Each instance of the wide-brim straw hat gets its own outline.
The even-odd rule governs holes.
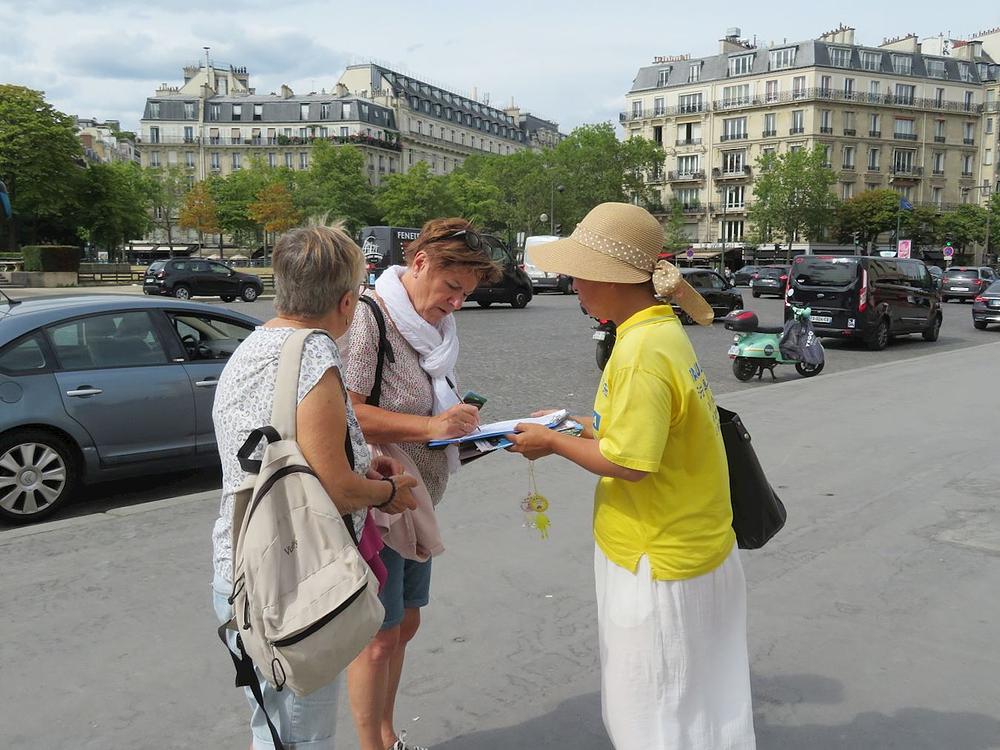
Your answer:
[[[656,295],[680,306],[693,320],[702,325],[710,325],[714,319],[714,311],[699,293],[684,280],[679,270],[666,260],[657,260],[663,244],[663,230],[659,221],[643,208],[631,204],[607,202],[593,208],[576,227],[570,237],[533,247],[531,251],[532,264],[544,271],[562,274],[589,281],[634,284],[653,281]]]

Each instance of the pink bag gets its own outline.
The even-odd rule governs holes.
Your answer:
[[[366,517],[358,547],[359,552],[378,580],[380,593],[386,581],[388,574],[379,554],[384,545],[381,536],[381,532],[375,522],[372,512],[369,512]]]

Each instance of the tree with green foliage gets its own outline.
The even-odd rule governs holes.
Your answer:
[[[54,109],[45,99],[43,93],[20,86],[1,84],[0,89],[0,179],[5,182],[12,206],[12,217],[8,220],[0,213],[0,226],[6,222],[6,248],[14,250],[22,239],[32,243],[44,240],[75,240],[79,204],[78,192],[82,183],[83,153],[71,117]]]
[[[669,216],[664,228],[664,241],[663,245],[665,249],[676,254],[684,250],[691,245],[691,240],[686,230],[682,205],[674,200],[669,209]]]
[[[190,169],[178,164],[173,164],[162,167],[148,167],[147,172],[153,209],[153,224],[165,233],[171,257],[173,253],[173,231],[177,225],[179,213],[185,201],[185,197],[189,189]]]
[[[217,206],[209,185],[205,180],[195,184],[193,188],[186,194],[184,204],[179,212],[178,223],[181,228],[198,231],[199,245],[204,247],[204,234],[216,234],[221,231]],[[220,246],[220,256],[222,255]]]
[[[281,177],[280,171],[263,166],[258,160],[253,160],[247,168],[238,170],[224,177],[214,177],[209,180],[209,188],[216,204],[220,228],[238,245],[255,246],[262,230],[259,224],[250,216],[249,209],[263,188]]]
[[[447,184],[449,195],[449,200],[455,214],[465,218],[479,228],[486,231],[496,231],[505,228],[501,191],[497,186],[477,177],[471,177],[461,172],[454,172],[448,176]]]
[[[878,189],[865,191],[841,203],[836,212],[835,227],[835,235],[841,243],[851,243],[856,232],[858,243],[867,254],[881,233],[894,230],[899,209],[899,196],[894,190]]]
[[[825,151],[821,145],[810,151],[803,150],[764,154],[757,160],[757,175],[754,182],[754,200],[748,212],[748,218],[757,237],[764,242],[784,240],[790,261],[791,243],[807,239],[816,240],[822,237],[824,231],[832,222],[837,202],[832,190],[837,176],[825,163]]]
[[[950,211],[944,213],[940,220],[940,230],[942,239],[946,241],[950,240],[952,244],[958,251],[963,253],[974,244],[984,242],[986,234],[986,209],[980,205],[972,204],[963,204]]]
[[[940,225],[941,215],[938,208],[933,206],[917,205],[908,210],[901,210],[900,217],[900,238],[910,240],[915,248],[939,244],[941,237]]]
[[[118,162],[106,164],[93,164],[86,170],[80,196],[79,232],[82,237],[96,246],[105,248],[112,260],[118,257],[118,249],[130,240],[141,237],[149,230],[151,201],[148,180],[141,168],[131,163]]]
[[[548,173],[541,153],[530,150],[524,150],[508,155],[475,155],[468,158],[451,176],[464,175],[470,179],[495,188],[498,194],[497,211],[492,221],[487,221],[483,227],[496,231],[504,230],[509,237],[521,231],[531,235],[541,228],[544,233],[548,233],[548,226],[540,227],[539,214],[550,212],[552,195],[556,197],[555,210],[556,216],[562,217],[563,195],[553,191],[558,179]],[[462,213],[461,196],[455,196],[458,212]]]
[[[375,201],[386,225],[420,227],[429,219],[446,216],[453,214],[453,208],[447,177],[432,175],[428,163],[420,161],[405,173],[389,174]]]
[[[312,149],[310,169],[297,173],[294,194],[297,207],[307,217],[326,217],[330,220],[342,220],[349,231],[353,233],[366,224],[375,223],[378,218],[374,200],[375,194],[364,173],[366,163],[364,154],[358,147],[351,145],[336,145],[322,140],[316,142]]]

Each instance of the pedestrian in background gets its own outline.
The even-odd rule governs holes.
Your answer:
[[[348,516],[359,539],[370,507],[387,502],[393,489],[383,478],[391,476],[396,488],[395,498],[381,510],[392,515],[416,506],[411,492],[417,480],[403,475],[401,466],[387,457],[372,459],[342,382],[342,364],[334,339],[346,331],[353,317],[365,269],[360,249],[341,229],[317,226],[292,230],[281,237],[273,250],[276,317],[254,330],[233,353],[220,377],[212,413],[223,473],[223,490],[220,513],[213,530],[214,565],[213,594],[216,614],[221,624],[230,620],[233,570],[232,531],[234,496],[248,475],[242,470],[236,454],[252,430],[270,424],[280,352],[286,339],[295,329],[316,328],[328,333],[313,333],[305,340],[299,376],[295,436],[304,457],[343,516]],[[301,698],[288,689],[277,690],[256,670],[266,710],[286,746],[324,750],[333,749],[339,687],[338,675],[330,675],[330,684]],[[251,726],[254,748],[274,747],[265,717],[248,687],[244,689],[252,711]],[[356,463],[352,472],[344,445],[349,434]],[[260,446],[250,458],[259,460],[263,451]],[[237,653],[233,631],[229,647]]]
[[[482,281],[497,281],[501,272],[491,260],[482,237],[467,220],[452,218],[428,221],[406,251],[406,266],[387,267],[370,292],[385,321],[387,342],[394,356],[385,358],[378,405],[366,403],[373,392],[379,349],[379,328],[373,311],[363,309],[355,318],[344,347],[348,353],[345,378],[361,427],[368,441],[401,462],[420,481],[414,492],[419,506],[399,521],[376,514],[385,545],[380,555],[389,576],[380,595],[386,614],[382,630],[348,669],[349,696],[362,750],[420,750],[394,730],[394,709],[407,645],[420,625],[420,609],[428,604],[432,557],[443,551],[434,510],[444,495],[449,475],[459,467],[457,448],[429,450],[427,441],[467,435],[479,425],[477,408],[461,403],[454,371],[460,348],[453,314]]]
[[[713,395],[682,325],[666,299],[678,304],[697,322],[710,326],[714,312],[668,261],[656,259],[662,244],[662,226],[647,210],[628,204],[604,203],[591,210],[569,238],[536,248],[535,264],[543,270],[572,276],[580,301],[592,316],[618,322],[616,345],[605,368],[584,434],[577,438],[534,425],[519,425],[511,450],[532,459],[556,453],[599,476],[594,506],[595,570],[602,677],[602,703],[605,726],[616,750],[751,750],[755,748],[746,635],[746,585],[732,526],[727,460]]]

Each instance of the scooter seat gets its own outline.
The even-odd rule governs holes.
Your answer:
[[[759,325],[755,327],[754,332],[768,334],[782,334],[785,328],[781,325]]]

